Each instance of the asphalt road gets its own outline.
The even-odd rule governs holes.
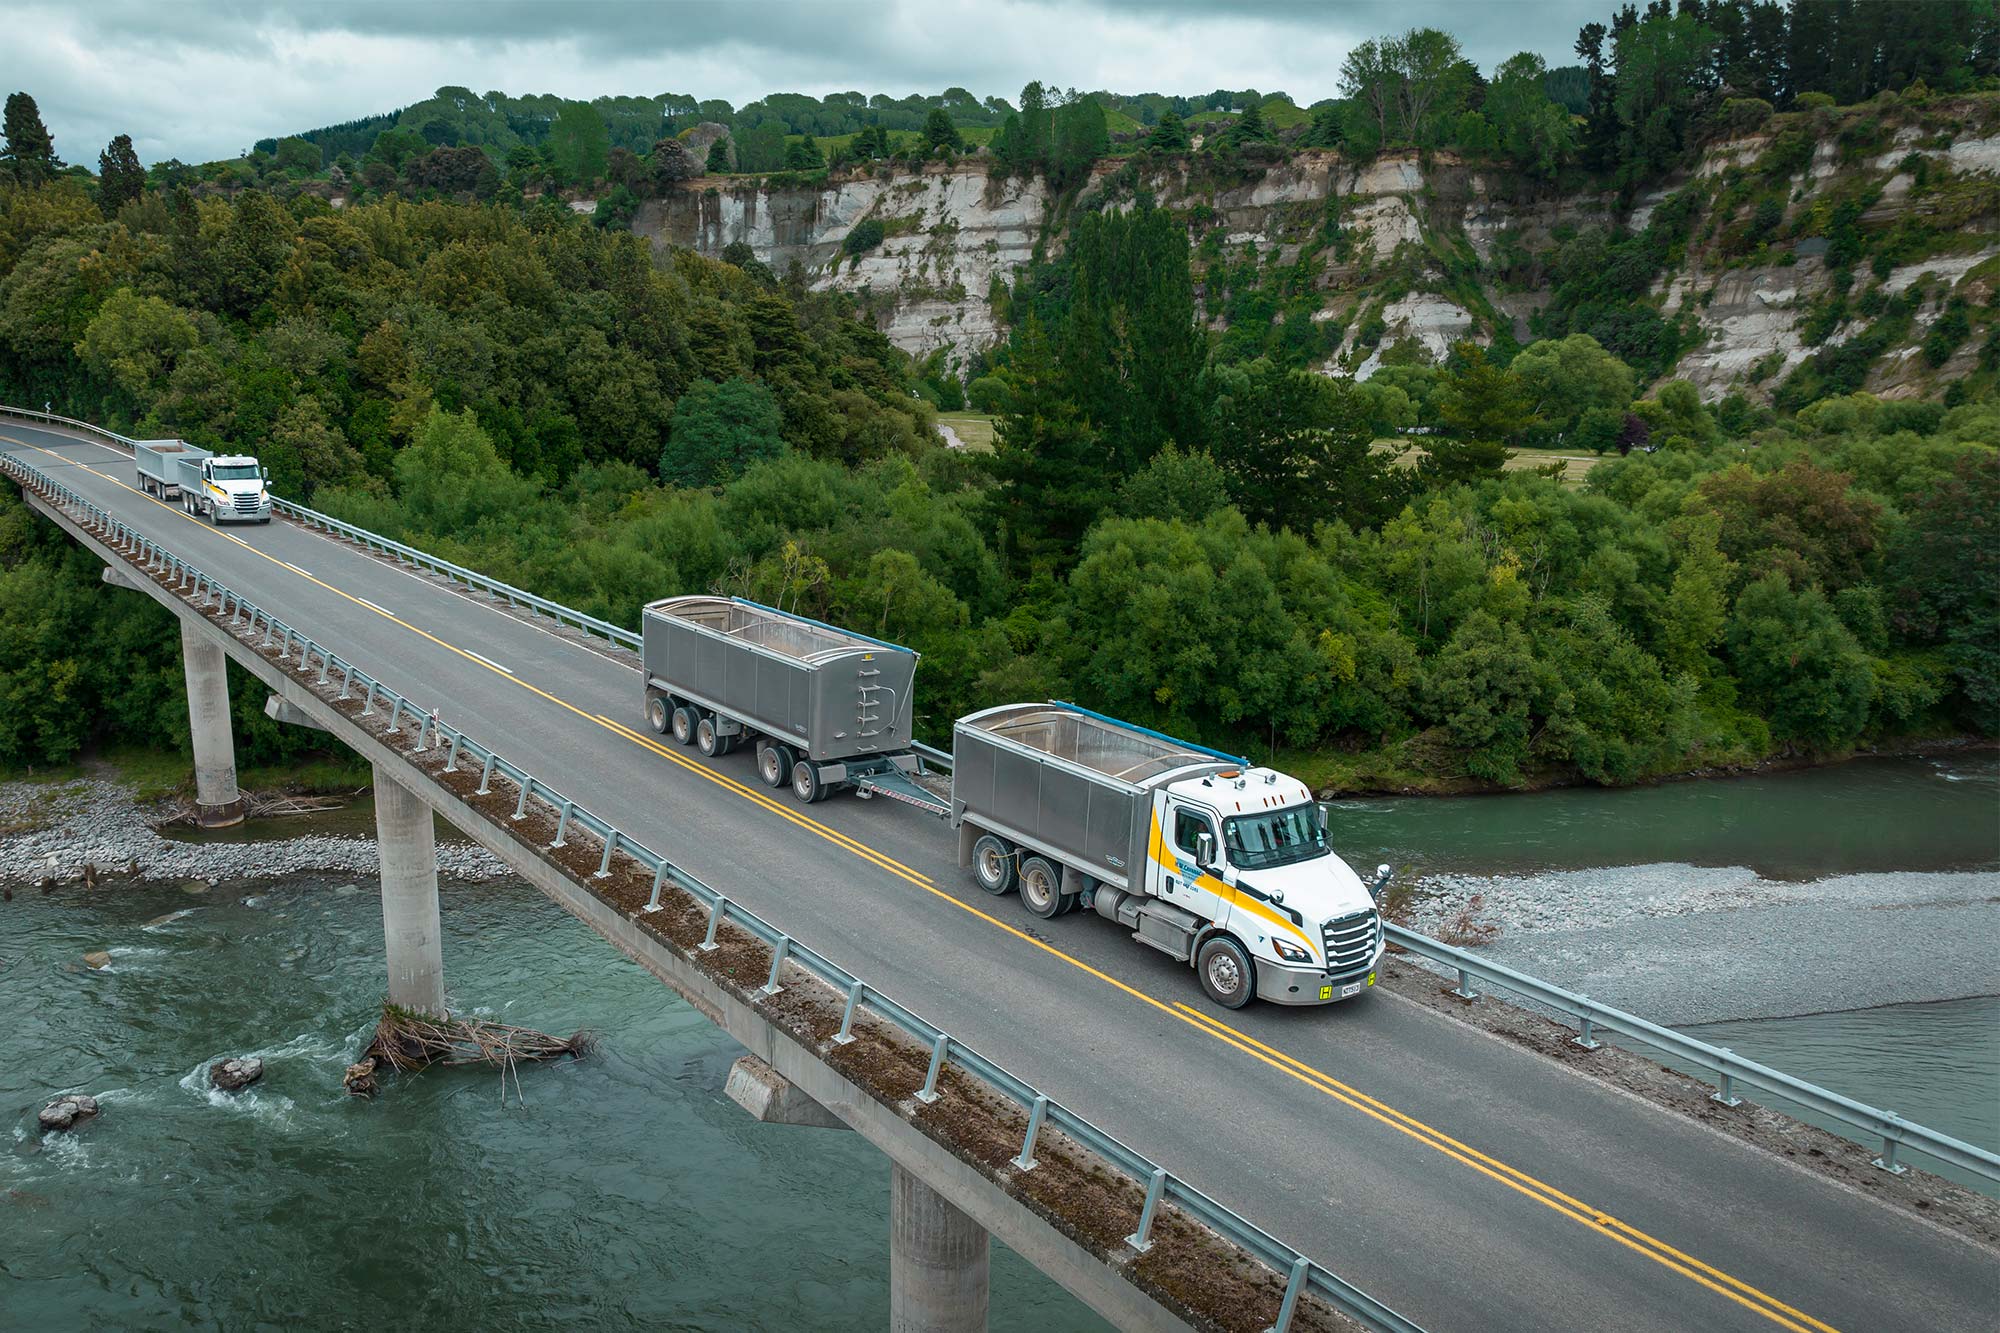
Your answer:
[[[103,445],[0,422],[0,443],[38,466],[484,742],[1235,1209],[1432,1330],[1884,1330],[1991,1330],[2000,1325],[2000,1257],[1956,1235],[1386,992],[1323,1008],[1220,1011],[1207,1004],[1189,972],[1089,914],[1045,922],[977,891],[956,867],[956,840],[942,822],[903,806],[842,796],[809,809],[758,786],[748,752],[709,761],[645,730],[638,670],[327,537],[287,523],[217,529],[137,493],[131,459]]]

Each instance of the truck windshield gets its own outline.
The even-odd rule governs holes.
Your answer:
[[[1306,805],[1254,815],[1239,816],[1225,820],[1224,837],[1230,861],[1240,869],[1258,869],[1293,864],[1329,854],[1325,829],[1316,806]]]
[[[233,464],[211,466],[211,476],[217,480],[257,479],[260,475],[258,466],[253,464]]]

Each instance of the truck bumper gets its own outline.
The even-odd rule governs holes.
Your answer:
[[[1374,986],[1383,950],[1378,949],[1367,968],[1334,976],[1320,969],[1290,967],[1261,959],[1252,960],[1256,973],[1256,999],[1281,1005],[1312,1005],[1335,1002],[1362,994]]]

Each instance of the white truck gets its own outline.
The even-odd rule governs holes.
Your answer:
[[[1318,802],[1296,778],[1065,703],[1005,704],[956,721],[949,817],[958,834],[960,862],[984,891],[998,895],[1017,888],[1024,908],[1045,919],[1083,908],[1132,931],[1135,939],[1193,966],[1205,993],[1224,1008],[1240,1008],[1256,996],[1277,1004],[1317,1004],[1354,997],[1373,985],[1386,941],[1375,901],[1390,876],[1385,864],[1368,886],[1332,851]]]
[[[185,512],[208,519],[211,524],[229,521],[269,523],[272,511],[267,471],[254,456],[221,456],[179,439],[134,441],[139,486],[144,493],[166,499],[178,498]]]

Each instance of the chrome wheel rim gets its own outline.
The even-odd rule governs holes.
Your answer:
[[[1022,894],[1035,908],[1044,909],[1050,906],[1054,898],[1054,894],[1048,881],[1044,875],[1037,871],[1022,877]]]
[[[1240,988],[1243,980],[1241,969],[1233,953],[1226,949],[1215,951],[1206,965],[1206,973],[1212,987],[1221,995],[1233,996]]]
[[[982,850],[979,865],[979,876],[983,883],[989,886],[998,885],[1004,872],[999,851],[991,846]]]
[[[813,794],[813,781],[810,769],[801,763],[795,767],[792,780],[792,786],[795,793],[801,801],[810,801]]]

